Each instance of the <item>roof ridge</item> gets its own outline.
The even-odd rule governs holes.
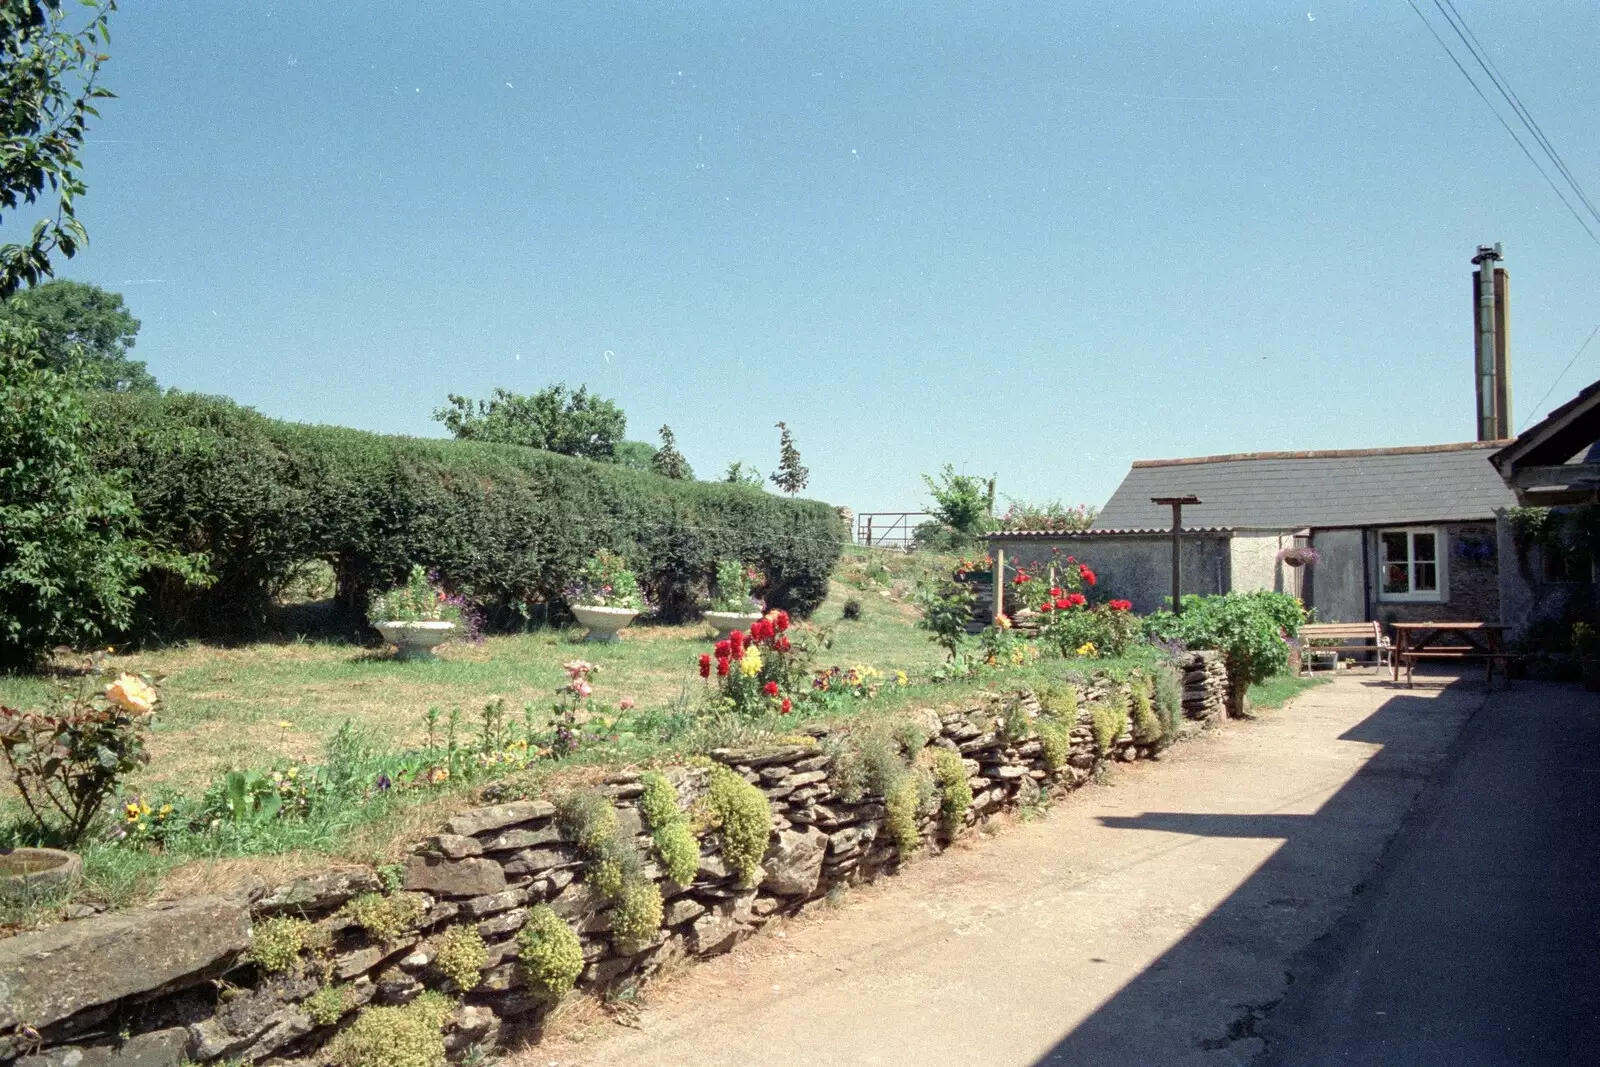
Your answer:
[[[1505,448],[1513,439],[1504,439],[1431,445],[1335,450],[1252,452],[1169,459],[1136,460],[1131,463],[1132,469],[1255,460],[1297,460],[1365,457],[1441,453]]]

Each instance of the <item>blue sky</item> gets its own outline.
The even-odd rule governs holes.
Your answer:
[[[1513,283],[1512,347],[1518,424],[1600,375],[1600,343],[1585,354],[1539,411],[1531,410],[1600,318],[1600,254],[1403,3],[758,3],[206,2],[127,3],[114,18],[109,101],[86,154],[88,249],[61,272],[123,292],[144,325],[136,352],[165,385],[232,396],[273,416],[429,436],[445,394],[583,383],[622,404],[636,439],[667,421],[702,477],[739,458],[771,470],[779,418],[794,428],[817,497],[865,510],[919,506],[920,474],[950,462],[1023,499],[1104,502],[1132,459],[1263,449],[1376,446],[1462,440],[1473,436],[1468,260],[1478,242],[1504,241]],[[1456,2],[1581,181],[1600,193],[1600,81],[1586,65],[1600,32],[1600,7],[1568,1],[1530,6]]]

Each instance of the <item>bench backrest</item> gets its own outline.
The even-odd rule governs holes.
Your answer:
[[[1301,637],[1307,640],[1351,638],[1358,639],[1378,640],[1382,637],[1379,625],[1376,621],[1361,623],[1340,623],[1306,624],[1299,629]]]

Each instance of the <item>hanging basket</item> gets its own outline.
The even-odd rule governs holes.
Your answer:
[[[1281,550],[1277,555],[1278,561],[1288,566],[1295,567],[1300,567],[1320,562],[1321,556],[1316,550],[1307,546],[1296,546]]]

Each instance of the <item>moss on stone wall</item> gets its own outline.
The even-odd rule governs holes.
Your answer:
[[[708,789],[708,799],[718,827],[723,858],[731,868],[739,874],[741,885],[752,886],[756,884],[762,858],[765,853],[771,830],[771,814],[769,802],[764,793],[739,775],[725,767],[712,768]]]

